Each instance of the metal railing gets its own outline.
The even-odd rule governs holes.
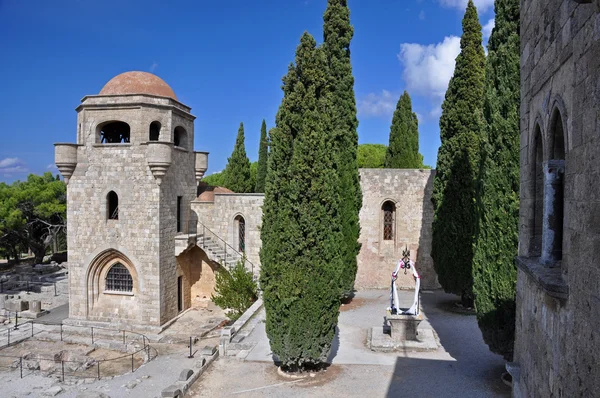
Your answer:
[[[24,355],[13,355],[0,353],[0,368],[12,370],[19,369],[21,378],[36,371],[48,375],[60,375],[62,382],[67,377],[90,378],[99,379],[123,374],[130,371],[134,372],[143,364],[157,357],[158,352],[150,346],[148,338],[143,334],[126,330],[120,330],[101,327],[93,327],[70,325],[65,325],[61,322],[44,322],[32,320],[0,331],[0,349],[4,350],[19,343],[31,340],[54,341],[75,344],[90,344],[99,347],[105,345],[114,351],[115,342],[122,343],[125,354],[110,358],[93,358],[88,355],[82,355],[79,360],[67,359],[62,355],[50,357],[30,352]],[[129,345],[133,345],[133,352],[127,352]]]
[[[222,238],[199,221],[199,230],[197,231],[198,241],[195,243],[205,251],[209,250],[215,257],[219,259],[222,264],[228,268],[230,268],[242,259],[244,261],[244,265],[255,277],[254,270],[255,268],[253,263],[248,260],[244,253],[237,251]]]

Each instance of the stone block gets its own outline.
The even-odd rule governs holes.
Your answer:
[[[183,369],[180,373],[178,381],[184,382],[188,380],[193,374],[194,373],[193,370],[189,369]]]
[[[30,302],[30,306],[29,310],[33,312],[40,312],[42,311],[41,306],[41,301],[39,300],[33,300]]]
[[[207,356],[211,356],[215,354],[218,349],[218,347],[216,346],[209,346],[207,345],[202,349],[201,354]]]
[[[181,389],[176,385],[170,385],[170,386],[162,390],[161,395],[161,397],[168,398],[166,397],[173,398],[179,398],[183,397],[183,395]]]
[[[29,309],[29,302],[25,300],[20,300],[16,299],[18,300],[7,300],[5,303],[5,308],[10,311],[14,312],[19,311],[17,312],[25,311]]]
[[[389,315],[385,318],[390,326],[390,332],[392,339],[397,342],[409,340],[416,341],[417,339],[417,329],[423,318],[422,314],[417,315]]]

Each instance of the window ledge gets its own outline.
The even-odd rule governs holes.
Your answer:
[[[95,143],[94,142],[93,147],[128,147],[132,146],[132,143]]]
[[[102,293],[109,295],[115,295],[130,296],[134,296],[134,293],[132,292],[113,291],[112,291],[105,291]]]
[[[180,146],[174,146],[174,149],[184,152],[188,152],[189,151],[185,148]]]
[[[562,271],[560,267],[549,267],[546,265],[542,264],[539,257],[516,257],[516,266],[530,276],[540,287],[547,294],[552,297],[565,300],[568,299],[569,293],[568,285],[564,281],[562,277]]]

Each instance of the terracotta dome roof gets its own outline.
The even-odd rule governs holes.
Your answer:
[[[204,202],[214,202],[214,194],[217,193],[232,193],[234,192],[224,187],[220,187],[208,186],[208,185],[204,187],[200,187],[200,189],[204,189],[203,190],[198,197],[197,200]]]
[[[112,78],[102,89],[99,94],[102,95],[139,94],[147,94],[171,98],[177,100],[175,93],[167,83],[157,76],[150,73],[138,71],[130,71],[118,75]]]

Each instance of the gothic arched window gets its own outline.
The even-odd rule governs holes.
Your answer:
[[[245,219],[240,215],[238,215],[235,219],[237,228],[237,232],[238,250],[239,252],[244,253],[245,251]]]
[[[123,292],[133,292],[133,280],[131,275],[128,270],[123,264],[119,263],[115,263],[110,269],[107,274],[106,279],[106,291]]]

